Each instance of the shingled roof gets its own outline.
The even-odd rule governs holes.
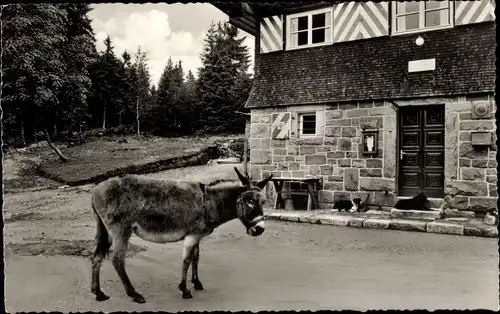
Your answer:
[[[494,91],[496,74],[495,61],[495,23],[491,22],[436,31],[420,33],[426,44],[420,48],[414,44],[415,35],[391,36],[336,44],[320,47],[277,52],[260,55],[259,66],[252,90],[246,104],[247,108],[280,106],[298,104],[324,103],[373,99],[395,99],[419,97],[454,95]],[[407,73],[409,60],[436,58],[436,70],[428,72]]]

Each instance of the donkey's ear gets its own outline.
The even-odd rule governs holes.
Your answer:
[[[250,184],[250,180],[242,175],[237,168],[238,167],[234,167],[234,169],[243,185],[248,186],[252,185]]]
[[[271,179],[272,179],[273,175],[271,174],[270,176],[265,179],[261,181],[256,184],[258,188],[259,187],[261,189],[265,188]]]

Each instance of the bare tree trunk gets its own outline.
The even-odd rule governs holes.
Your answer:
[[[57,123],[58,122],[54,121],[53,136],[51,137],[56,138],[57,136]]]
[[[119,115],[119,125],[120,127],[122,123],[121,122],[122,113],[120,110]]]
[[[83,136],[82,127],[80,123],[79,125],[79,134],[80,144],[83,144],[85,141]]]
[[[104,101],[103,119],[103,123],[102,127],[105,131],[106,127],[106,110],[107,104],[106,106],[106,101]]]
[[[38,143],[38,133],[36,124],[37,122],[35,119],[34,134],[34,139],[35,143]]]
[[[25,132],[24,123],[24,119],[22,115],[21,116],[21,135],[22,145],[24,146],[26,143]]]
[[[140,123],[139,116],[140,118],[139,109],[139,98],[137,98],[136,105],[136,113],[137,129],[137,135],[140,136]]]
[[[52,142],[49,135],[47,129],[46,131],[45,129],[44,134],[48,143],[50,147],[54,150],[61,160],[61,161],[65,162],[68,160],[62,153]]]

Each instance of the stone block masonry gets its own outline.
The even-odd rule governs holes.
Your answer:
[[[260,180],[270,174],[283,177],[303,177],[309,175],[322,177],[322,190],[319,194],[321,208],[332,208],[335,200],[359,197],[367,200],[368,204],[391,208],[395,204],[397,191],[396,165],[397,151],[397,114],[392,104],[386,101],[363,101],[331,104],[318,104],[258,109],[252,109],[250,135],[250,175],[256,180]],[[477,96],[465,96],[441,98],[427,98],[395,101],[399,106],[434,104],[445,104],[445,209],[464,211],[471,210],[481,214],[497,205],[496,139],[494,114],[496,107],[492,96],[484,94]],[[290,137],[286,139],[271,139],[271,114],[276,112],[292,112],[292,119]],[[378,154],[374,156],[363,156],[361,136],[363,129],[378,129]],[[299,116],[301,112],[316,113],[317,126],[315,136],[299,137]],[[471,133],[475,131],[484,131],[491,132],[493,140],[492,145],[480,149],[471,145]],[[491,106],[492,114],[483,119],[472,119],[472,104],[486,102]]]
[[[318,194],[322,208],[333,207],[333,202],[339,199],[346,198],[360,197],[364,200],[368,197],[368,203],[378,201],[384,206],[393,206],[395,199],[394,195],[395,185],[395,158],[396,112],[386,101],[365,101],[361,102],[321,105],[297,106],[257,109],[252,109],[252,122],[250,146],[252,150],[250,172],[255,179],[260,179],[270,174],[283,177],[299,177],[308,175],[321,176],[323,180],[322,192]],[[293,112],[291,138],[282,140],[271,139],[271,113],[286,111]],[[298,116],[299,112],[317,112],[317,136],[298,138]],[[372,157],[362,155],[361,138],[363,129],[375,129],[379,130],[378,141],[378,154]],[[391,192],[385,196],[385,190]]]
[[[497,178],[497,165],[496,156],[497,152],[496,139],[496,125],[494,116],[496,111],[496,104],[492,95],[482,94],[459,97],[457,102],[446,104],[445,138],[446,144],[445,156],[447,165],[445,172],[445,204],[444,208],[474,211],[478,216],[482,216],[486,211],[496,208],[498,195],[496,186]],[[471,140],[471,134],[476,131],[483,131],[490,132],[492,136],[492,143],[488,146],[473,146]],[[472,106],[477,104],[486,104],[492,113],[481,119],[472,119]]]

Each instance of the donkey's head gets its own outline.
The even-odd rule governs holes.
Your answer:
[[[237,201],[237,216],[246,228],[249,235],[258,236],[262,234],[265,228],[264,221],[263,208],[266,201],[265,193],[262,190],[268,183],[272,177],[272,175],[265,179],[254,184],[248,177],[244,177],[235,166],[234,168],[243,185],[241,188]]]

